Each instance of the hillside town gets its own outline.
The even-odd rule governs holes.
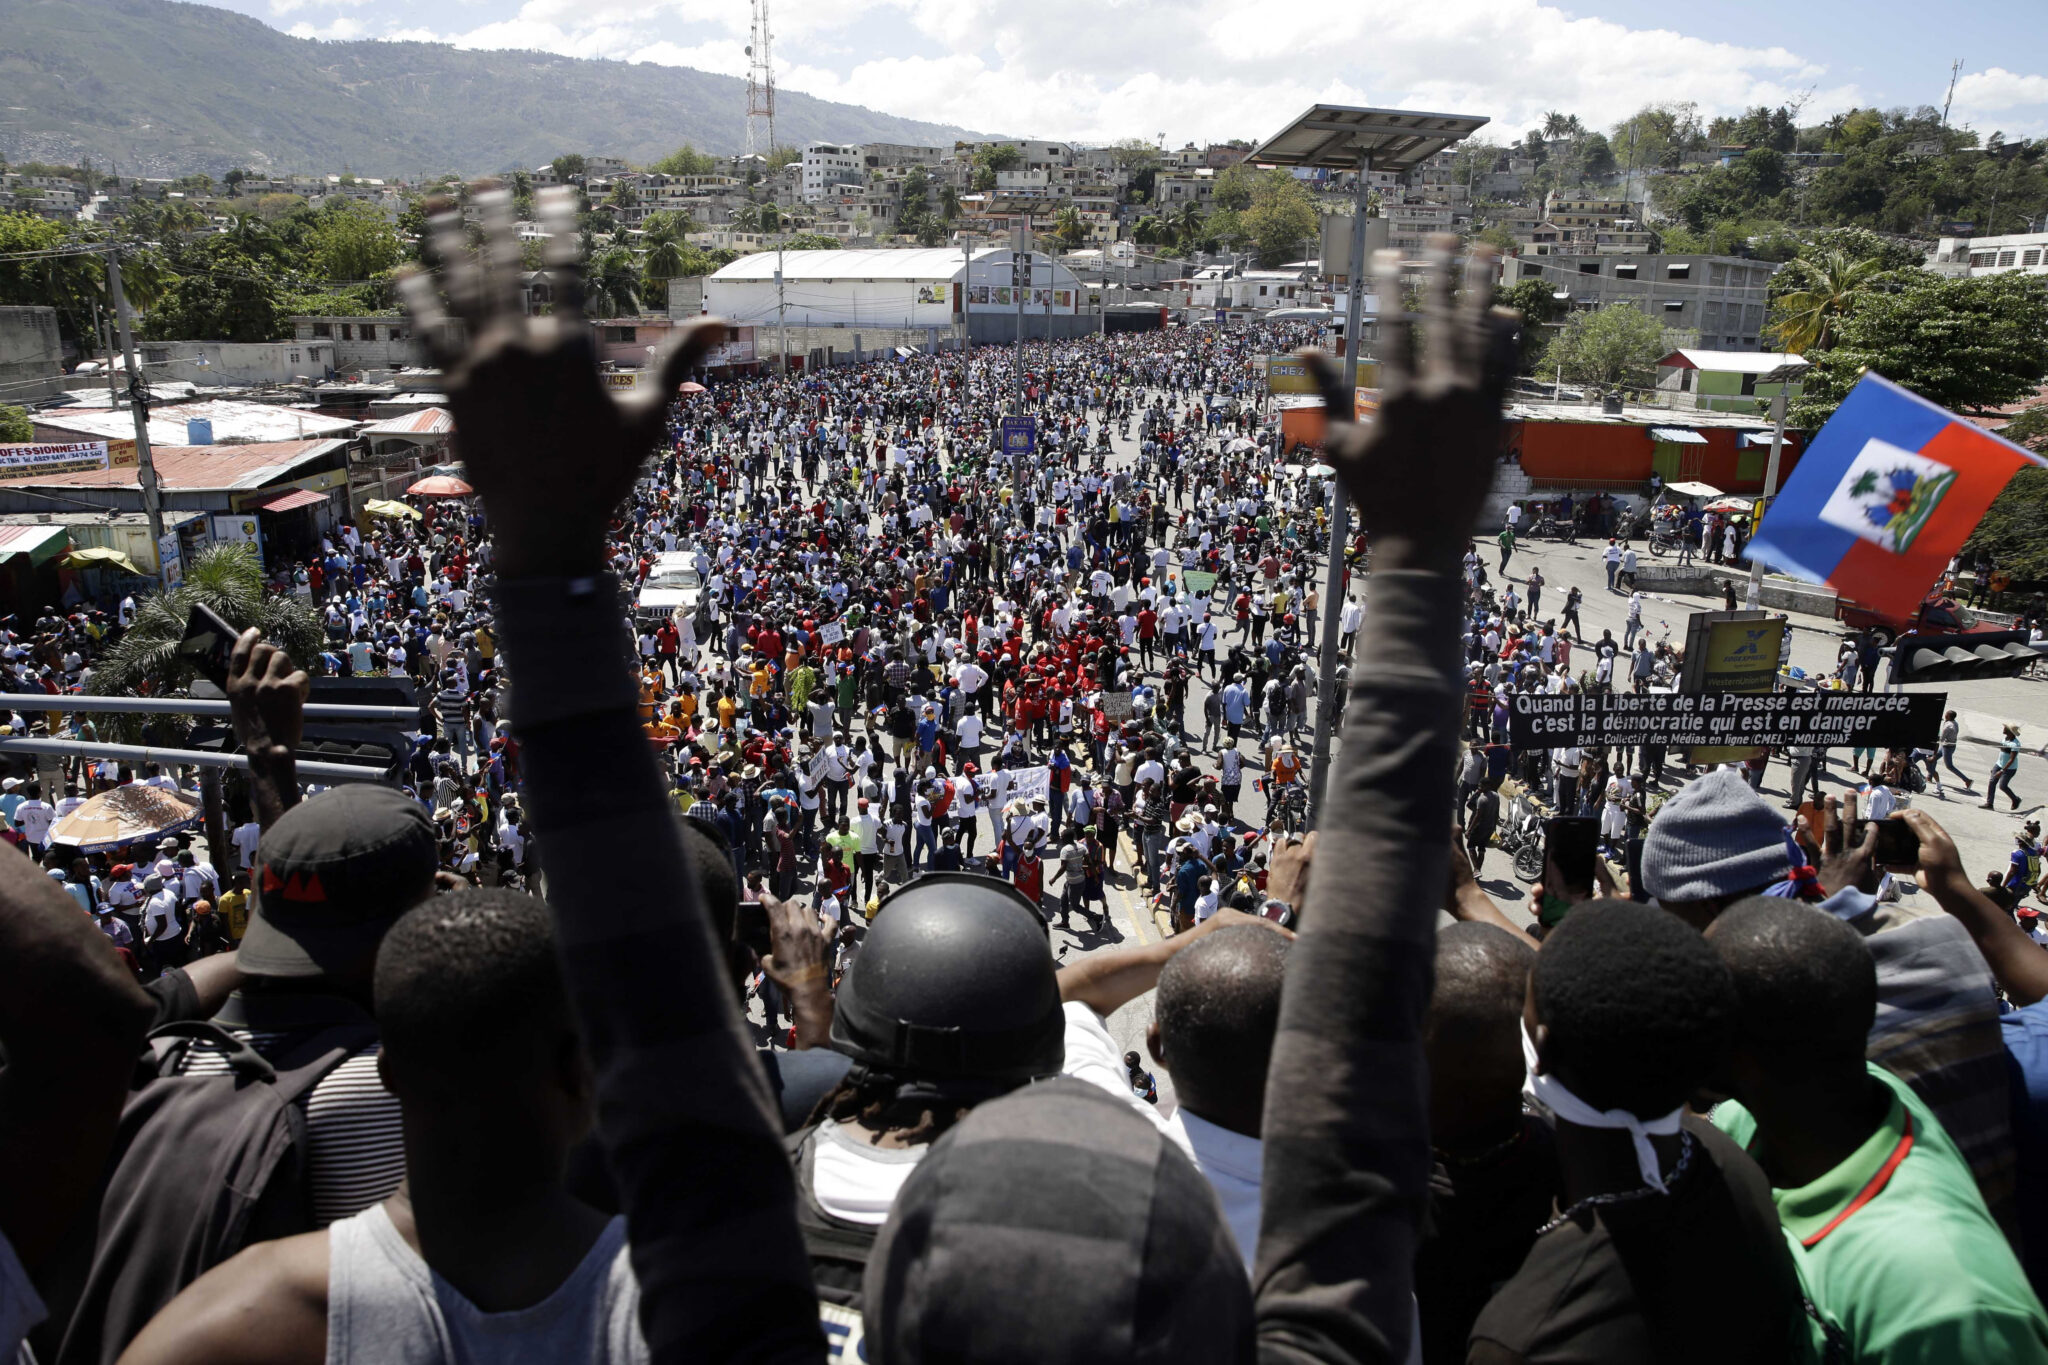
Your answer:
[[[1980,132],[1940,109],[1653,103],[1614,123],[1317,103],[1225,140],[776,141],[772,100],[748,86],[747,151],[686,145],[644,163],[598,148],[407,176],[192,162],[188,174],[0,160],[0,1342],[0,1358],[58,1365],[714,1361],[1041,1362],[2048,1361],[2048,212],[2048,140]]]

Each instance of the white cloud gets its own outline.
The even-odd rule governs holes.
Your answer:
[[[2009,136],[2037,136],[2048,132],[2048,76],[2017,73],[1996,66],[1985,71],[1968,73],[1956,83],[1951,122],[1976,128],[1985,132],[2002,130]]]
[[[446,41],[443,37],[430,29],[422,28],[392,29],[379,36],[381,41],[435,43]]]
[[[1808,119],[1857,102],[1856,87],[1830,78],[1825,66],[1780,46],[1748,45],[1578,16],[1544,0],[1434,0],[1426,6],[1374,0],[1043,0],[1024,7],[1006,0],[775,0],[777,79],[784,88],[907,116],[989,130],[1093,140],[1166,133],[1171,141],[1263,136],[1318,100],[1488,115],[1496,140],[1515,139],[1551,108],[1568,111],[1603,129],[1648,103],[1693,99],[1707,116],[1794,99],[1819,86],[1805,107]],[[739,0],[524,0],[513,16],[442,38],[465,48],[517,48],[744,73],[748,7]],[[1959,109],[2048,108],[2048,79],[1996,70],[1967,76],[1956,93]],[[425,40],[427,31],[414,27],[385,35]],[[277,8],[321,0],[269,0]]]
[[[294,13],[311,5],[318,4],[352,6],[360,6],[371,2],[369,0],[269,0],[269,7],[272,14],[279,15]]]
[[[347,41],[362,37],[365,32],[365,25],[360,21],[347,16],[335,16],[325,28],[319,28],[311,23],[302,21],[287,30],[289,35],[300,38],[337,41]]]

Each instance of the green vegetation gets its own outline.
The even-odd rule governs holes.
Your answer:
[[[17,406],[0,404],[0,442],[25,443],[33,440],[33,429],[27,410]]]
[[[653,163],[648,169],[654,172],[674,176],[695,176],[717,174],[719,159],[711,154],[697,151],[691,144],[685,143],[682,147]]]
[[[1624,302],[1572,314],[1544,351],[1538,370],[1561,373],[1565,381],[1608,392],[1652,386],[1655,364],[1666,352],[1662,327],[1634,304]]]
[[[1951,278],[1910,270],[1885,274],[1881,282],[1867,281],[1852,306],[1835,320],[1832,347],[1807,356],[1814,365],[1790,411],[1794,425],[1817,431],[1867,367],[1952,411],[1972,411],[2009,404],[2032,393],[2048,372],[2048,280],[2018,273],[1977,278]]]
[[[202,549],[185,567],[184,579],[175,589],[141,596],[133,626],[97,661],[89,689],[96,695],[166,694],[183,688],[196,675],[189,656],[177,651],[193,606],[202,602],[236,629],[257,626],[298,665],[318,672],[323,629],[318,617],[294,595],[270,593],[252,547],[241,544],[215,544]],[[143,716],[107,716],[100,726],[101,737],[127,743],[141,742]],[[174,718],[150,717],[157,730]]]

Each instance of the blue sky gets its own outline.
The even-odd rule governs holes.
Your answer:
[[[1704,116],[1805,98],[1805,123],[1850,106],[1940,105],[1952,59],[1965,59],[1952,118],[1987,134],[2048,135],[2048,27],[2021,18],[2027,4],[1988,20],[1942,21],[1922,0],[1696,0],[1594,0],[1569,7],[1540,0],[987,0],[773,0],[775,70],[781,86],[911,117],[1090,141],[1164,134],[1170,143],[1265,135],[1315,99],[1490,115],[1496,140],[1517,136],[1547,109],[1562,109],[1603,128],[1648,102],[1694,102]],[[749,0],[219,0],[285,31],[308,37],[439,40],[477,48],[527,48],[744,74]]]

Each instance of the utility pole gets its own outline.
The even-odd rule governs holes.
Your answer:
[[[142,379],[133,346],[130,316],[119,267],[119,244],[110,244],[107,257],[108,281],[127,373],[138,458],[138,483],[153,542],[160,545],[164,532],[160,493],[154,468],[148,430],[147,404],[143,396]]]
[[[1763,491],[1751,529],[1753,534],[1762,514],[1777,490],[1781,456],[1786,426],[1786,415],[1790,383],[1806,371],[1807,365],[1795,365],[1788,363],[1764,378],[1779,383],[1778,391],[1772,398],[1769,415],[1773,425],[1772,441]],[[1752,558],[1746,595],[1746,608],[1759,609],[1763,566]]]
[[[1021,255],[1013,249],[1012,277],[1015,331],[1013,357],[1013,390],[1012,413],[1020,416],[1023,412],[1022,378],[1023,370],[1023,354],[1024,294],[1028,289],[1031,276],[1031,263],[1028,255]]]
[[[777,293],[778,341],[778,368],[781,375],[786,377],[788,370],[787,360],[788,356],[783,265],[786,235],[778,232],[777,261],[775,275]]]
[[[1322,811],[1331,759],[1337,699],[1336,669],[1344,597],[1346,549],[1350,531],[1350,503],[1343,488],[1331,480],[1328,563],[1322,603],[1322,638],[1319,645],[1318,698],[1309,788],[1309,825],[1314,829]],[[1361,155],[1356,175],[1354,220],[1351,229],[1349,291],[1347,301],[1344,361],[1340,369],[1345,376],[1344,402],[1355,406],[1363,350],[1364,294],[1368,282],[1367,229],[1372,153]],[[1354,413],[1326,413],[1326,421],[1351,420]]]

